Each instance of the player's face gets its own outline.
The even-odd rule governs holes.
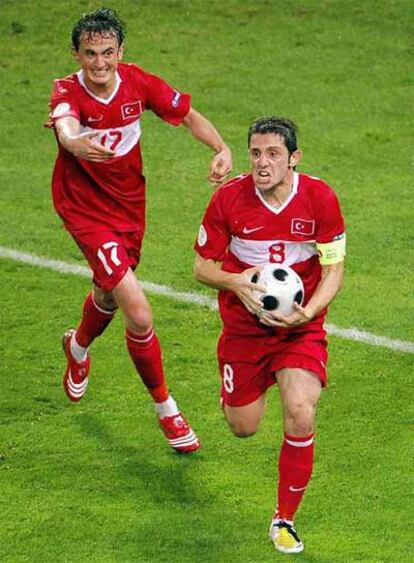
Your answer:
[[[266,192],[286,182],[290,182],[293,168],[299,161],[300,157],[300,152],[296,151],[290,155],[283,138],[279,135],[272,133],[267,134],[253,134],[250,140],[249,153],[252,173],[254,182],[257,188]]]
[[[119,62],[122,58],[122,46],[119,46],[117,36],[110,34],[95,33],[91,35],[87,33],[82,33],[80,37],[80,42],[79,49],[76,54],[76,58],[79,62],[84,74],[85,82],[88,88],[97,94],[107,92],[111,92],[115,86],[116,80],[116,70]]]

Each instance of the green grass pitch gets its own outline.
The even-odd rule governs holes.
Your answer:
[[[218,405],[219,382],[214,351],[220,323],[214,311],[155,295],[150,295],[172,391],[203,441],[203,449],[195,456],[183,457],[170,452],[157,427],[152,406],[127,357],[120,317],[93,346],[93,375],[87,397],[78,405],[69,404],[60,388],[63,363],[59,340],[64,330],[77,322],[89,280],[0,259],[1,311],[0,350],[0,560],[7,562],[265,563],[289,558],[275,552],[266,536],[274,501],[281,422],[276,389],[270,393],[267,413],[259,434],[248,440],[236,440],[227,429]],[[297,120],[304,157],[299,170],[323,177],[338,191],[346,218],[349,239],[345,288],[330,310],[329,322],[341,327],[355,327],[377,335],[413,342],[413,275],[411,114],[413,89],[412,48],[408,38],[414,10],[409,0],[256,0],[139,0],[106,3],[117,9],[128,25],[126,60],[137,63],[193,95],[193,105],[211,119],[234,150],[235,174],[247,169],[246,132],[251,120],[260,115],[279,114]],[[319,404],[315,472],[295,523],[305,542],[305,552],[291,559],[311,563],[362,562],[407,563],[414,560],[412,535],[413,469],[413,355],[331,336],[330,341],[330,385]],[[68,48],[71,25],[81,13],[101,6],[97,1],[0,0],[1,157],[0,162],[0,246],[77,264],[85,264],[51,208],[50,177],[56,150],[53,135],[41,126],[46,119],[52,80],[76,69]],[[149,114],[143,117],[143,153],[148,186],[148,228],[139,275],[146,280],[214,296],[192,280],[193,241],[211,190],[205,179],[211,154],[180,128],[175,130]]]

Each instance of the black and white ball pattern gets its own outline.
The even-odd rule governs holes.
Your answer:
[[[263,303],[263,308],[268,311],[274,311],[286,316],[292,314],[294,310],[294,303],[302,305],[304,297],[304,289],[302,281],[298,274],[291,267],[274,264],[267,264],[259,273],[252,276],[252,282],[266,287],[266,293],[256,292],[258,297]]]

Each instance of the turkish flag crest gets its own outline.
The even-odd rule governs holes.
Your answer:
[[[123,104],[121,107],[122,118],[125,120],[138,117],[141,115],[142,111],[142,104],[140,100],[137,100],[139,101]]]
[[[293,218],[291,225],[291,234],[296,234],[308,236],[315,234],[315,221],[313,220],[302,219],[298,218]]]

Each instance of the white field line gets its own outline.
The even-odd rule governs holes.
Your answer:
[[[60,273],[76,275],[86,277],[91,277],[91,273],[90,269],[84,266],[76,265],[57,260],[50,259],[18,251],[0,246],[0,258],[10,259],[19,262],[34,266],[50,269]],[[331,324],[326,324],[327,333],[346,339],[371,345],[387,348],[392,350],[410,353],[414,353],[414,343],[409,341],[403,341],[375,335],[355,328],[341,328]],[[212,310],[217,310],[217,304],[216,300],[200,294],[188,292],[179,292],[167,286],[140,280],[143,289],[151,293],[166,296],[177,301],[194,304],[200,306],[204,306]]]

